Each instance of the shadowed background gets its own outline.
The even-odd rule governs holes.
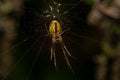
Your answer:
[[[90,16],[90,14],[91,10],[95,10],[91,7],[98,8],[93,5],[97,4],[92,0],[81,1],[78,5],[68,12],[68,14],[61,17],[63,29],[70,28],[70,30],[64,33],[62,36],[68,49],[75,58],[76,59],[73,59],[69,58],[72,67],[74,71],[73,73],[66,64],[65,61],[62,51],[59,46],[58,44],[57,49],[57,54],[56,52],[57,61],[57,71],[55,68],[53,62],[50,61],[50,52],[51,42],[50,37],[44,35],[48,33],[46,33],[45,24],[46,24],[48,28],[49,26],[50,21],[43,18],[43,17],[40,16],[45,14],[42,12],[50,8],[47,6],[53,2],[49,0],[27,0],[22,2],[16,1],[17,2],[22,4],[22,5],[18,7],[21,9],[15,9],[13,8],[9,10],[11,11],[5,14],[7,14],[8,15],[4,15],[5,13],[1,14],[0,15],[3,17],[0,17],[1,21],[2,22],[4,17],[7,17],[8,22],[9,22],[13,25],[15,25],[16,30],[13,31],[8,28],[7,27],[6,31],[2,30],[1,27],[0,28],[1,35],[0,36],[1,38],[0,43],[1,50],[5,44],[7,42],[3,43],[4,40],[4,36],[6,36],[2,34],[9,31],[15,32],[16,33],[10,33],[14,35],[16,34],[17,36],[12,38],[12,42],[8,41],[7,45],[8,44],[12,47],[8,48],[10,47],[4,49],[1,52],[1,54],[5,51],[10,49],[6,55],[10,57],[10,58],[3,57],[0,59],[11,61],[6,63],[1,61],[1,66],[3,66],[6,71],[5,73],[2,73],[2,68],[0,68],[1,80],[2,80],[3,77],[6,77],[6,80],[98,80],[101,78],[96,78],[94,77],[99,77],[101,75],[96,75],[98,70],[98,73],[104,74],[104,72],[108,72],[108,73],[105,77],[103,76],[105,79],[100,79],[103,80],[109,80],[109,76],[111,75],[111,70],[109,70],[111,66],[114,61],[114,57],[111,57],[111,54],[106,55],[102,55],[100,54],[104,54],[104,50],[102,48],[104,44],[101,44],[106,40],[104,37],[104,32],[109,29],[105,29],[101,27],[111,26],[110,22],[111,23],[118,24],[111,21],[116,20],[114,19],[109,18],[109,17],[104,21],[97,20],[97,18],[92,17],[92,12]],[[62,4],[60,9],[61,13],[70,9],[74,6],[72,5],[67,5],[70,4],[75,4],[80,1],[78,0],[72,0],[66,1],[61,0],[57,0],[55,1]],[[2,64],[6,64],[10,66],[10,68],[6,67]],[[108,71],[104,71],[105,68],[108,68]],[[107,18],[105,14],[103,18]],[[87,22],[87,20],[89,21],[90,19],[91,23]],[[110,49],[106,49],[111,53]],[[94,22],[94,20],[99,22],[98,23]],[[0,26],[2,25],[2,23],[1,24],[0,22]],[[99,71],[103,71],[102,73],[100,72]],[[90,17],[88,20],[88,16]],[[103,64],[107,64],[107,66],[105,65]],[[15,47],[12,49],[10,48]],[[105,67],[101,66],[104,65]],[[95,25],[92,24],[95,23]],[[109,32],[108,35],[110,35]],[[117,40],[116,37],[115,40]],[[119,35],[119,30],[118,33]]]

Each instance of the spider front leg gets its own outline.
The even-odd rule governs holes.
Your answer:
[[[68,55],[67,57],[68,54],[71,58],[72,56],[66,47],[63,41],[61,42],[61,46],[65,59],[67,64],[71,70],[73,72],[74,72],[72,68],[68,59]]]
[[[61,43],[63,47],[66,52],[70,57],[74,58],[68,50],[66,46],[62,40],[62,43]]]
[[[52,61],[54,58],[54,65],[57,70],[56,58],[55,48],[55,44],[56,43],[52,42],[51,47],[51,51],[50,60]]]

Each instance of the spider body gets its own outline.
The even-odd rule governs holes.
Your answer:
[[[55,43],[60,43],[62,40],[62,36],[61,38],[62,33],[62,29],[60,24],[57,20],[53,20],[53,22],[52,20],[49,26],[49,31],[50,35],[52,38],[52,42]]]
[[[53,5],[49,5],[49,10],[44,11],[45,15],[46,13],[45,17],[48,19],[50,19],[50,23],[48,29],[46,25],[45,24],[47,31],[48,35],[50,36],[51,42],[51,47],[50,52],[51,50],[50,57],[51,62],[53,60],[55,68],[57,68],[57,67],[56,60],[57,62],[56,58],[57,48],[56,50],[57,47],[55,46],[59,45],[60,45],[60,46],[62,50],[63,55],[67,64],[72,71],[74,72],[72,69],[71,64],[70,66],[69,58],[67,57],[72,57],[73,59],[73,57],[67,48],[67,46],[65,45],[63,37],[62,38],[63,33],[67,31],[67,29],[63,30],[62,29],[63,25],[62,27],[62,24],[60,24],[61,20],[61,17],[66,14],[80,3],[81,0],[76,4],[69,10],[65,11],[66,12],[61,13],[60,8],[61,4],[54,2],[53,1]],[[60,23],[59,21],[60,19]]]
[[[63,52],[63,54],[65,58],[67,64],[70,68],[72,71],[72,68],[70,64],[67,56],[73,57],[72,56],[65,45],[62,38],[62,34],[67,30],[62,31],[62,28],[60,24],[57,20],[52,20],[49,26],[49,30],[48,34],[50,35],[52,41],[51,48],[51,52],[50,59],[53,60],[54,58],[54,62],[55,68],[57,66],[56,61],[56,49],[55,49],[57,44],[60,44]]]

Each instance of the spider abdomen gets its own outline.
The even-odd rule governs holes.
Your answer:
[[[62,31],[60,23],[56,20],[55,20],[51,21],[51,22],[49,26],[49,32],[51,35],[51,36],[55,34],[61,34]]]

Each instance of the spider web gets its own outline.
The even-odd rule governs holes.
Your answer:
[[[60,68],[56,71],[52,62],[49,60],[50,54],[51,41],[49,36],[48,35],[45,25],[46,25],[48,30],[50,21],[45,18],[44,19],[44,14],[41,12],[44,10],[43,7],[36,7],[29,8],[31,7],[26,7],[24,12],[23,13],[21,18],[20,25],[18,28],[18,37],[15,42],[13,46],[6,50],[10,50],[14,51],[15,55],[15,60],[13,65],[8,73],[7,77],[6,75],[7,80],[51,80],[53,75],[56,79],[58,79],[54,76],[60,77],[64,76],[64,78],[66,73],[66,79],[76,79],[66,65],[63,54],[60,53],[62,53],[61,49],[57,48],[58,51],[57,56],[57,60],[58,68]],[[77,58],[75,59],[69,59],[71,63],[71,66],[73,63],[73,70],[75,67],[75,72],[80,67],[76,67],[76,63],[77,64],[80,62],[81,54],[87,53],[91,50],[89,49],[88,49],[91,45],[95,45],[100,43],[98,40],[93,37],[89,35],[89,29],[86,24],[85,19],[86,21],[86,15],[88,14],[86,10],[88,10],[82,5],[82,1],[76,0],[77,1],[72,0],[68,2],[69,1],[64,1],[60,0],[61,4],[61,13],[63,13],[63,15],[61,17],[61,22],[63,30],[70,28],[69,29],[69,30],[65,32],[62,36],[66,46],[73,56],[77,56]],[[5,55],[6,55],[4,51],[2,54]],[[60,2],[56,0],[55,0],[55,2]],[[78,73],[80,72],[78,71],[77,71]],[[63,72],[64,74],[64,75],[62,74]],[[71,76],[73,77],[68,77]],[[61,80],[63,79],[62,77]]]

